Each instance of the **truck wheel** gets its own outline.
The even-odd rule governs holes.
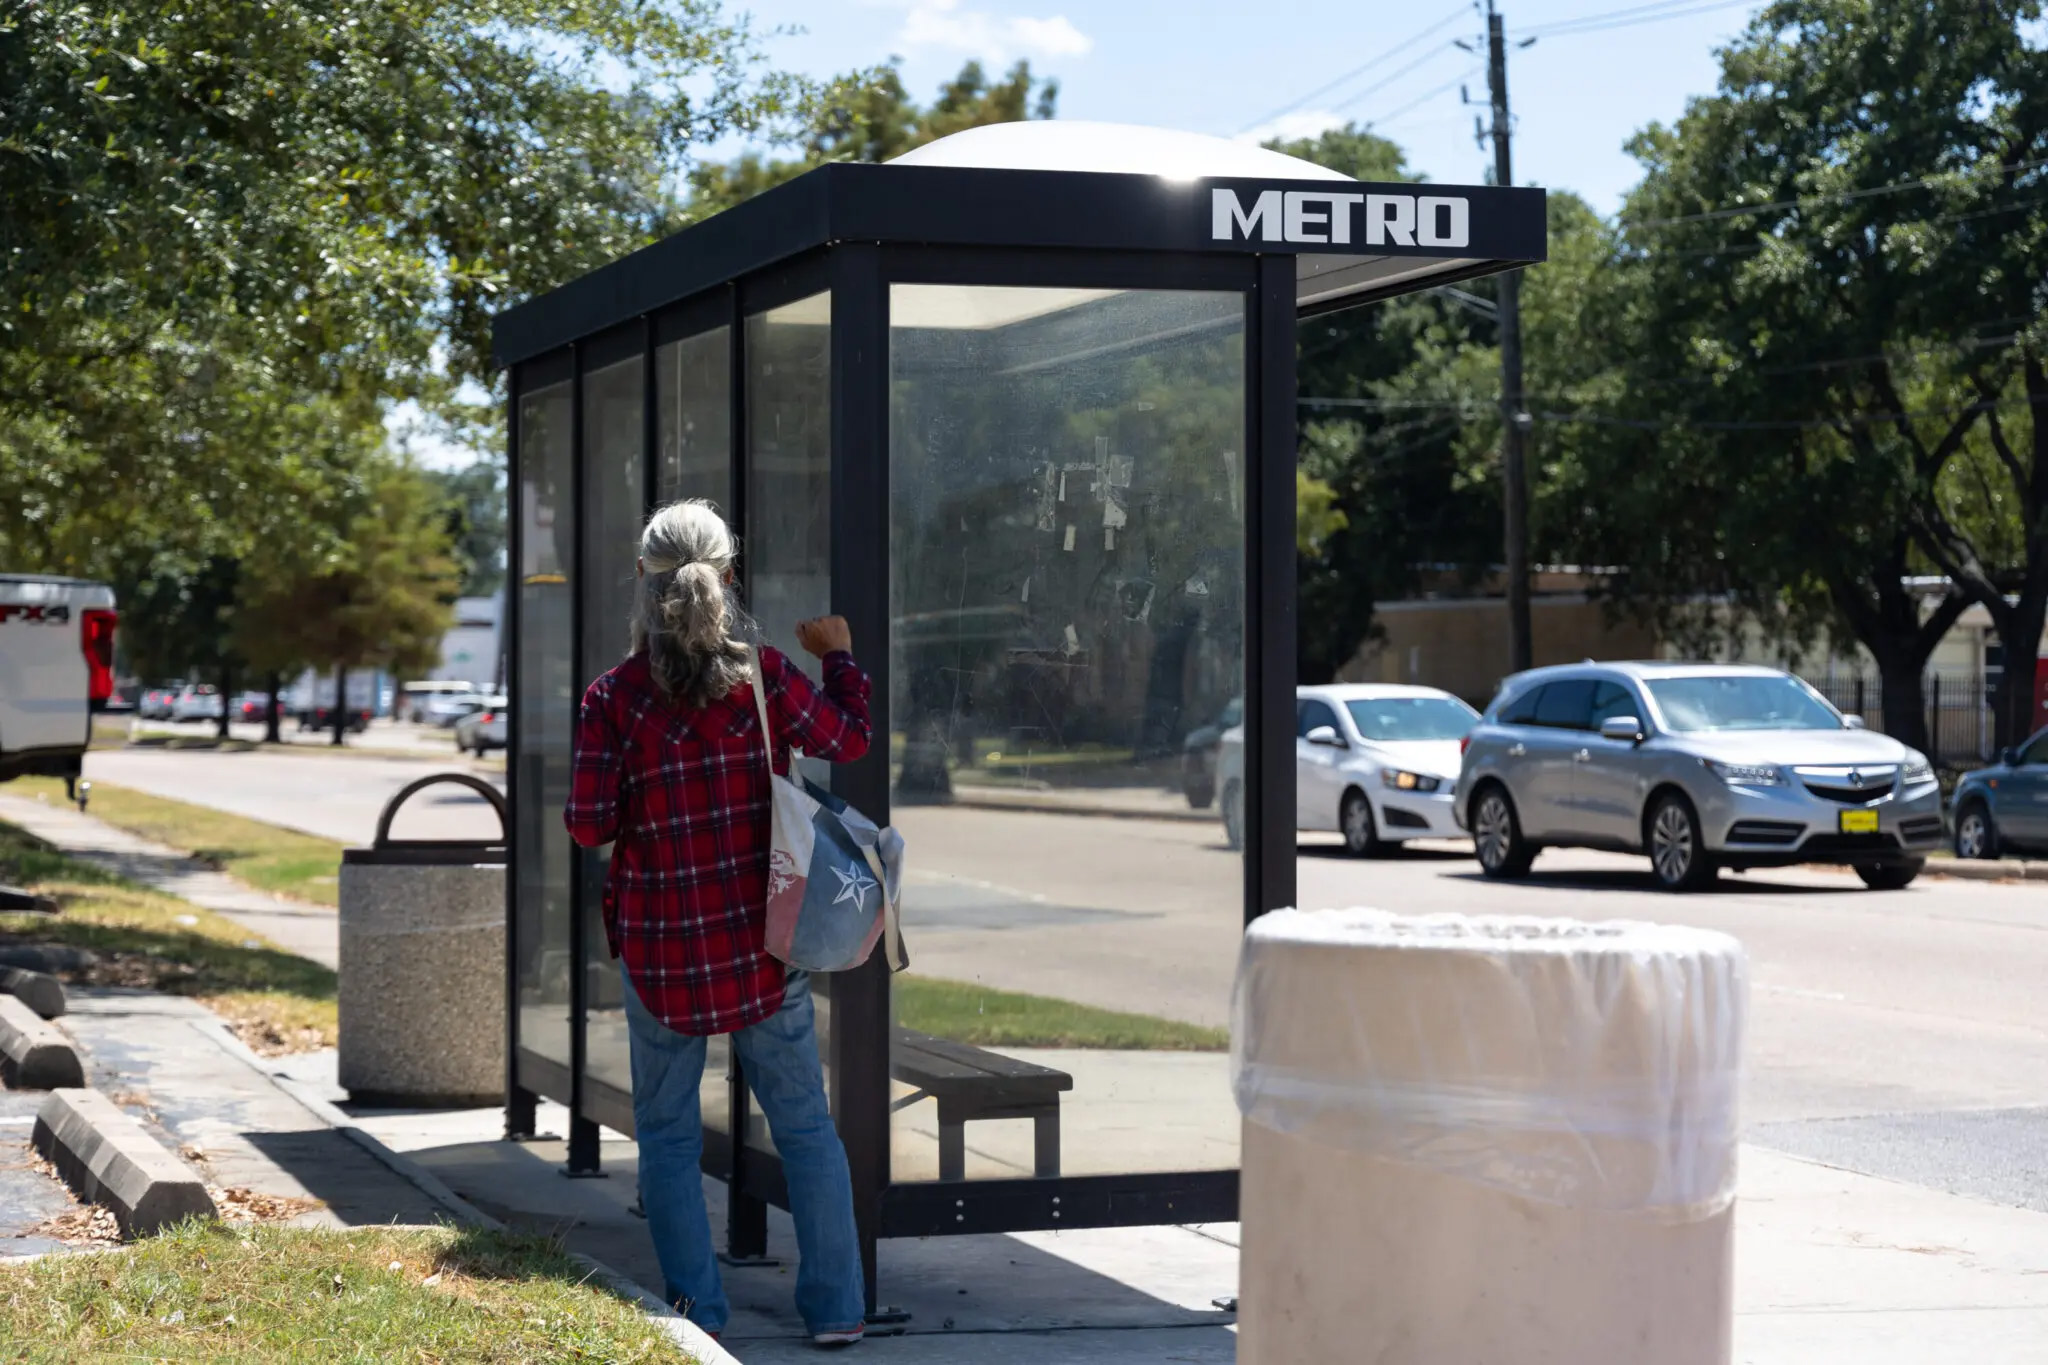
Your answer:
[[[1957,819],[1953,839],[1953,850],[1959,859],[1995,859],[2000,856],[1999,837],[1995,823],[1986,805],[1981,801],[1972,800],[1963,810]]]

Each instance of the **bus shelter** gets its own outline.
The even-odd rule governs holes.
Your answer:
[[[509,1133],[531,1134],[536,1095],[569,1106],[568,1175],[598,1171],[600,1126],[633,1132],[626,1024],[599,914],[607,850],[577,850],[562,827],[574,709],[587,682],[625,655],[638,529],[652,506],[683,497],[712,499],[741,532],[741,589],[766,641],[793,652],[796,620],[842,613],[874,682],[875,745],[866,759],[812,775],[908,840],[907,973],[892,978],[881,961],[814,981],[830,1101],[850,1162],[872,1297],[877,1238],[1234,1220],[1239,1140],[1224,1044],[1238,940],[1249,918],[1294,901],[1296,349],[1300,319],[1540,261],[1545,253],[1544,194],[1536,189],[1364,183],[1259,147],[1155,130],[1034,122],[961,132],[886,165],[826,165],[501,315],[493,339],[509,380],[513,592],[510,630]],[[707,1172],[729,1183],[729,1252],[763,1255],[766,1207],[787,1199],[774,1144],[723,1044],[714,1038],[702,1096]]]

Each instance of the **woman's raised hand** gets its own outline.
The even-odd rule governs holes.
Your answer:
[[[799,622],[796,628],[797,641],[805,651],[821,659],[833,652],[852,652],[850,628],[844,617],[834,615]]]

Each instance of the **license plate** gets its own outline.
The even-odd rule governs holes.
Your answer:
[[[1876,834],[1879,830],[1879,821],[1878,812],[1874,810],[1844,810],[1839,813],[1840,831],[1845,834]]]

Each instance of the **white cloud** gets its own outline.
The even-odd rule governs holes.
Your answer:
[[[1291,140],[1317,137],[1330,130],[1344,125],[1348,121],[1341,115],[1324,111],[1309,110],[1285,114],[1237,135],[1235,140],[1253,143],[1263,143],[1274,139]]]
[[[1063,15],[1040,17],[998,15],[987,11],[961,8],[960,0],[898,0],[906,15],[894,43],[907,51],[921,49],[961,52],[1000,64],[1018,57],[1060,57],[1085,55],[1092,50],[1093,40]]]

